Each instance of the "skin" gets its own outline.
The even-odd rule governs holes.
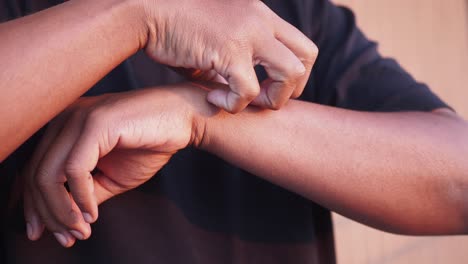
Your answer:
[[[191,77],[205,79],[223,79],[229,86],[230,90],[217,90],[207,94],[207,100],[213,104],[233,113],[239,112],[250,103],[277,110],[291,97],[295,98],[301,94],[310,73],[317,54],[317,48],[306,36],[280,18],[258,0],[221,1],[217,0],[183,0],[179,1],[157,0],[72,0],[41,12],[8,22],[0,24],[0,57],[2,62],[0,68],[0,138],[1,143],[0,154],[0,163],[35,132],[62,111],[124,60],[142,48],[149,56],[157,61],[182,70]],[[271,78],[259,85],[253,69],[256,64],[263,65]]]
[[[80,217],[82,211],[97,213],[97,205],[114,196],[136,187],[149,179],[179,150],[191,145],[213,153],[231,163],[256,175],[299,194],[345,216],[377,228],[395,233],[419,235],[462,234],[467,233],[468,165],[465,160],[468,155],[468,124],[448,109],[438,109],[432,112],[410,112],[380,113],[360,112],[335,108],[291,99],[279,112],[251,107],[236,115],[217,109],[204,100],[208,89],[229,89],[223,84],[200,84],[180,84],[175,87],[160,87],[141,91],[82,99],[53,122],[46,133],[26,173],[25,210],[29,238],[34,240],[40,237],[44,227],[57,234],[70,232],[77,235],[58,240],[64,246],[71,247],[77,238],[86,240],[92,232]],[[63,185],[67,180],[72,194],[67,193]],[[96,167],[99,171],[95,176],[90,175]]]

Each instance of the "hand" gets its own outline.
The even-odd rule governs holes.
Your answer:
[[[175,67],[188,69],[196,79],[211,80],[216,76],[223,77],[231,90],[212,90],[207,97],[209,102],[232,113],[239,112],[250,103],[272,109],[278,109],[290,98],[297,98],[303,91],[318,53],[316,46],[302,33],[279,17],[259,0],[183,0],[177,1],[143,0],[148,19],[149,35],[145,51],[156,61]],[[264,66],[270,78],[259,85],[253,66],[258,64]]]
[[[24,205],[28,236],[33,241],[40,237],[45,225],[63,246],[68,247],[72,246],[76,239],[87,239],[91,232],[90,223],[96,221],[98,214],[97,205],[114,196],[141,185],[155,175],[169,160],[173,154],[198,140],[199,122],[194,109],[199,107],[196,100],[208,106],[204,100],[205,93],[191,85],[178,85],[178,87],[156,88],[127,93],[106,95],[81,99],[56,118],[49,126],[30,163],[24,174],[26,186],[24,194]],[[69,185],[70,193],[65,188],[64,183]]]

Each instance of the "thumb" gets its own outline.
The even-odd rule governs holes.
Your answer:
[[[125,191],[124,190],[121,186],[101,172],[99,172],[93,175],[94,187],[94,193],[97,204],[99,205],[121,193]]]

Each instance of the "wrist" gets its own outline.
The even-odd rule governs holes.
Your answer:
[[[118,19],[125,22],[126,28],[121,28],[118,30],[128,30],[134,37],[138,43],[137,50],[143,49],[147,45],[149,33],[149,29],[145,1],[141,0],[118,0],[114,7],[116,6],[116,13],[112,14]]]
[[[140,13],[140,19],[143,19],[145,29],[144,34],[145,34],[144,38],[145,40],[144,45],[140,47],[146,49],[149,47],[156,47],[159,39],[158,33],[160,32],[160,28],[157,24],[164,24],[165,18],[167,11],[164,11],[165,7],[166,9],[164,1],[154,0],[123,0],[126,1],[130,1],[137,5]],[[150,52],[147,49],[146,52]],[[167,2],[171,1],[166,1]]]
[[[218,115],[223,111],[216,107],[211,104],[206,100],[207,92],[203,87],[198,84],[190,84],[185,91],[184,102],[180,102],[189,106],[189,113],[191,125],[191,137],[189,145],[199,149],[206,149],[208,142],[208,128],[211,123],[214,122]],[[187,100],[189,103],[187,104]]]

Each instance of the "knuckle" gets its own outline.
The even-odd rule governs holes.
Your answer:
[[[257,80],[256,80],[255,76],[250,76],[248,72],[246,74],[246,70],[241,68],[240,65],[236,65],[236,67],[233,67],[230,75],[231,77],[229,81],[237,84],[231,87],[232,92],[238,97],[238,101],[249,102],[256,98],[260,93],[260,87]]]
[[[314,42],[310,41],[308,41],[306,45],[307,45],[307,53],[306,53],[308,57],[306,58],[306,62],[313,64],[316,59],[317,58],[319,53],[319,49]]]
[[[247,102],[249,102],[256,98],[259,94],[259,91],[257,89],[253,88],[249,89],[247,89],[240,92],[239,95],[241,99]]]
[[[80,164],[76,162],[73,160],[69,160],[65,162],[64,169],[66,176],[67,174],[67,179],[74,180],[76,180],[82,177],[84,170],[80,165]]]
[[[42,168],[37,171],[36,176],[34,179],[33,183],[40,191],[44,191],[48,189],[50,185],[50,181],[49,178],[51,174],[50,173],[50,172]]]
[[[301,63],[303,62],[298,63],[295,61],[291,60],[291,62],[286,64],[284,67],[285,72],[285,76],[286,74],[287,78],[294,79],[298,78],[304,75],[306,71],[305,66]]]
[[[257,14],[265,16],[271,16],[273,12],[271,10],[263,1],[253,1],[249,3],[252,5],[249,10],[256,10],[254,11],[258,13]]]
[[[291,96],[292,99],[296,99],[300,97],[303,91],[303,89],[298,89],[300,90],[295,90]]]

